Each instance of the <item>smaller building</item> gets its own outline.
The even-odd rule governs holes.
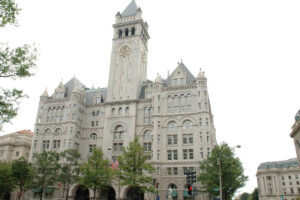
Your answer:
[[[298,160],[295,158],[287,160],[261,163],[259,166],[256,174],[257,178],[259,193],[259,200],[296,200],[296,197],[300,196],[300,170]]]
[[[300,110],[296,113],[295,118],[295,122],[293,126],[292,127],[292,131],[290,135],[293,138],[295,147],[296,153],[298,160],[299,164],[300,162]]]
[[[5,161],[9,162],[19,158],[23,156],[24,158],[28,160],[29,158],[32,140],[33,134],[34,133],[29,130],[23,130],[19,131],[1,136],[0,137],[0,161]]]

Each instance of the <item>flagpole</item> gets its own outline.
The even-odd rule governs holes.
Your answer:
[[[118,179],[119,177],[118,184],[118,200],[120,200],[120,176],[121,170],[119,168],[119,174]]]

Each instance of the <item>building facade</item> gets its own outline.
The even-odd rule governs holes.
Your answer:
[[[292,131],[290,135],[293,139],[294,140],[294,144],[295,148],[298,161],[300,164],[300,110],[296,113],[295,118],[295,122],[293,126],[292,127]]]
[[[19,158],[23,157],[28,160],[29,158],[33,134],[34,133],[29,130],[23,130],[19,131],[1,136],[0,137],[0,161],[5,161],[10,162]]]
[[[169,187],[173,189],[172,195],[174,199],[184,199],[185,194],[185,170],[192,169],[199,171],[199,162],[206,158],[216,144],[216,136],[207,87],[207,79],[202,71],[195,77],[181,61],[171,74],[165,79],[158,75],[154,81],[147,80],[147,63],[148,41],[150,37],[148,31],[148,24],[142,19],[142,12],[133,0],[123,12],[116,14],[113,37],[108,87],[95,89],[87,87],[74,77],[65,84],[61,82],[55,90],[54,94],[50,95],[46,91],[41,95],[37,114],[31,154],[45,150],[50,150],[60,152],[70,148],[77,148],[82,157],[82,161],[86,161],[94,146],[102,148],[105,156],[111,160],[121,154],[124,148],[137,136],[145,151],[150,153],[149,160],[155,167],[156,171],[153,177],[159,184],[159,191],[160,199],[166,199]],[[119,189],[117,184],[110,187],[116,198],[127,199],[130,188],[124,186]],[[74,198],[80,191],[80,185],[74,184],[68,195]],[[57,188],[51,198],[59,199],[65,196],[61,188]],[[199,194],[195,199],[205,199],[207,195]],[[155,198],[149,194],[145,194],[145,199]]]
[[[257,178],[259,193],[259,199],[264,200],[296,200],[296,198],[300,196],[300,170],[298,161],[295,157],[294,159],[289,159],[289,160],[273,162],[268,162],[260,164],[257,171]]]

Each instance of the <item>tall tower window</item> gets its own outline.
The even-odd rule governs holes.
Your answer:
[[[125,36],[127,37],[129,35],[129,31],[127,27],[125,30]]]
[[[131,35],[135,35],[135,28],[133,26],[131,30]]]
[[[118,34],[119,38],[123,37],[122,36],[122,31],[123,30],[119,29]]]

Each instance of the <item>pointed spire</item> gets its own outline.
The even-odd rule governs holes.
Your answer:
[[[121,14],[122,17],[126,17],[128,16],[135,15],[137,11],[139,8],[138,8],[136,3],[135,0],[132,0],[131,2]]]
[[[48,97],[49,97],[47,90],[47,87],[44,92],[43,92],[41,96]]]

